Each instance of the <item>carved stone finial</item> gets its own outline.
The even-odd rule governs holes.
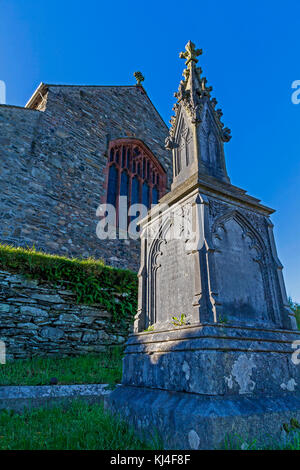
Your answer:
[[[201,79],[201,75],[203,71],[201,67],[196,67],[196,70],[198,74],[199,79]]]
[[[192,61],[196,63],[198,62],[198,61],[197,57],[202,54],[202,49],[195,49],[195,45],[193,42],[189,41],[186,45],[185,47],[186,51],[179,54],[179,57],[182,58],[186,59],[185,65],[186,64],[187,65]]]
[[[229,140],[230,140],[232,136],[231,135],[231,130],[227,127],[223,129],[223,134],[224,140],[225,142],[229,142]]]
[[[137,85],[141,85],[141,81],[142,83],[145,79],[141,72],[139,71],[135,72],[133,73],[135,74],[133,74],[137,82],[136,86]]]
[[[190,73],[189,69],[184,69],[183,74],[183,75],[185,79],[185,81],[187,81],[189,77]]]
[[[170,136],[168,136],[165,140],[165,148],[168,150],[172,150],[174,147],[174,141],[172,137]]]
[[[203,111],[206,101],[210,106],[215,118],[215,122],[224,141],[228,141],[231,136],[227,129],[224,133],[224,125],[221,119],[223,113],[222,113],[221,109],[216,109],[217,102],[216,98],[211,98],[212,87],[207,85],[207,78],[203,76],[201,67],[197,66],[197,57],[202,54],[202,49],[196,49],[195,44],[189,41],[185,48],[185,52],[180,52],[179,57],[186,59],[186,67],[183,72],[184,80],[180,81],[178,92],[174,94],[174,95],[177,100],[174,110],[176,115],[172,117],[171,121],[170,135],[175,138],[175,133],[178,122],[178,111],[181,106],[184,107],[191,121],[191,124],[199,125],[203,119]]]

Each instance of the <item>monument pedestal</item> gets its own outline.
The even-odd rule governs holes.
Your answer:
[[[230,183],[225,164],[224,145],[230,138],[230,132],[220,120],[222,112],[215,109],[216,101],[210,97],[210,89],[196,64],[200,52],[190,41],[181,57],[186,59],[187,68],[179,87],[167,147],[172,150],[174,175],[171,192],[165,195],[141,222],[141,264],[139,272],[139,300],[134,333],[129,339],[125,353],[122,384],[107,400],[107,405],[149,436],[157,429],[168,449],[210,449],[224,447],[226,439],[254,440],[266,446],[268,439],[281,440],[288,434],[284,429],[296,428],[300,419],[300,370],[295,353],[300,336],[294,314],[289,306],[282,273],[282,266],[278,258],[270,215],[275,212]],[[173,316],[182,319],[175,329]]]
[[[290,426],[290,419],[300,421],[300,366],[291,361],[293,353],[297,352],[293,347],[293,342],[300,339],[300,332],[274,329],[250,328],[211,324],[213,325],[194,325],[162,331],[140,333],[131,335],[125,352],[123,382],[107,399],[106,405],[127,420],[147,438],[159,434],[166,449],[206,449],[225,448],[228,441],[237,446],[243,443],[250,443],[256,440],[258,445],[266,445],[270,442],[282,441],[290,437],[283,427]]]
[[[197,450],[239,448],[246,449],[255,441],[255,447],[271,448],[293,439],[294,433],[285,431],[284,427],[291,428],[290,421],[297,420],[300,424],[300,399],[299,395],[283,393],[277,396],[239,396],[215,397],[128,386],[121,386],[105,399],[106,403],[110,410],[119,414],[133,426],[141,437],[156,443],[159,437],[165,449],[174,450]]]

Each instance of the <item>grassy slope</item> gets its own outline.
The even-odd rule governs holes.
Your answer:
[[[137,437],[134,429],[118,418],[111,415],[103,410],[103,405],[97,404],[90,405],[76,400],[68,407],[57,406],[49,409],[43,408],[27,411],[21,414],[4,411],[0,411],[0,450],[141,450],[152,449],[159,450],[163,448],[162,441],[157,435],[151,440],[146,441]],[[235,450],[239,449],[246,450],[300,450],[300,433],[296,432],[289,444],[280,444],[276,442],[258,447],[255,441],[247,444],[242,439],[240,445],[232,445],[227,441],[224,448]]]
[[[0,450],[47,450],[122,450],[131,449],[135,450],[152,449],[149,445],[137,438],[133,430],[125,423],[105,412],[102,405],[97,404],[91,405],[77,401],[67,408],[57,407],[49,409],[40,409],[29,411],[19,414],[4,411],[0,413]],[[159,444],[153,443],[154,448],[159,448]]]
[[[56,378],[59,384],[79,384],[106,383],[113,384],[120,383],[122,375],[122,363],[121,350],[117,348],[104,353],[66,358],[35,358],[24,360],[12,361],[4,365],[0,365],[0,385],[49,385],[51,378]]]

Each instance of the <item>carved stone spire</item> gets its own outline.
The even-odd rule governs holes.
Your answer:
[[[231,139],[230,131],[221,121],[222,111],[216,108],[217,99],[211,97],[212,86],[207,86],[207,78],[202,76],[202,68],[197,66],[198,58],[202,53],[202,49],[196,49],[195,44],[190,41],[186,44],[185,51],[180,53],[179,57],[185,59],[186,67],[183,72],[184,79],[180,82],[178,91],[174,96],[178,99],[173,108],[175,115],[171,119],[170,137],[166,140],[166,147],[173,150],[174,166],[174,178],[173,185],[179,184],[196,172],[202,176],[207,175],[229,183],[225,162],[223,144]]]
[[[195,45],[193,42],[189,41],[185,47],[186,51],[180,53],[179,56],[181,58],[187,59],[186,60],[185,64],[188,66],[191,61],[197,63],[198,61],[197,57],[203,53],[202,49],[195,49]]]

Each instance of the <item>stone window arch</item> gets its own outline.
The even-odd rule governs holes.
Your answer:
[[[119,196],[127,196],[128,207],[139,202],[145,205],[150,209],[151,205],[157,204],[159,200],[166,192],[167,180],[167,176],[166,172],[158,160],[144,143],[137,139],[127,138],[114,140],[110,142],[108,150],[108,156],[106,184],[106,202],[113,205],[116,209],[116,215],[118,221],[119,205]]]

